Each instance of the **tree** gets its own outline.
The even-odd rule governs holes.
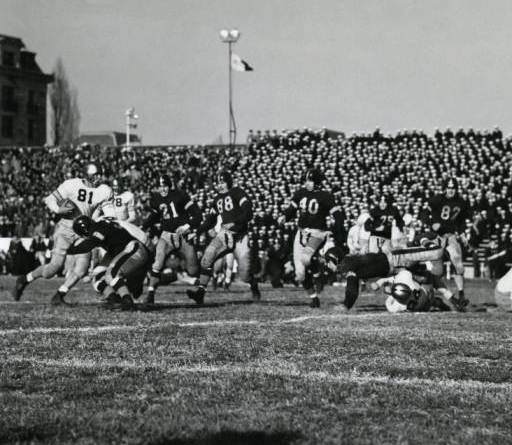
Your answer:
[[[54,71],[54,82],[50,85],[49,90],[50,118],[50,135],[53,145],[58,145],[72,142],[79,134],[80,114],[78,104],[78,93],[76,89],[69,84],[62,60],[59,56],[57,60]]]

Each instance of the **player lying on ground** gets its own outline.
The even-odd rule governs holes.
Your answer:
[[[100,263],[93,271],[93,289],[105,296],[107,305],[124,309],[130,309],[134,306],[133,298],[137,298],[142,294],[144,280],[153,259],[153,246],[143,231],[127,221],[119,221],[107,218],[96,222],[83,215],[74,220],[72,227],[75,233],[85,239],[70,247],[67,254],[84,254],[97,247],[103,248],[106,252]]]
[[[382,278],[371,284],[371,288],[375,291],[383,287],[384,293],[388,295],[385,304],[387,310],[392,313],[408,311],[415,312],[426,312],[434,308],[444,311],[456,310],[450,300],[434,296],[433,277],[427,270],[417,270],[422,273],[413,274],[410,270],[402,269],[392,276],[386,278]]]
[[[66,180],[54,191],[43,200],[50,211],[60,216],[60,219],[56,226],[53,236],[54,245],[50,262],[35,269],[26,275],[18,277],[15,287],[12,293],[16,302],[20,299],[25,288],[28,284],[42,277],[48,279],[54,276],[63,268],[68,250],[73,243],[78,239],[78,235],[72,230],[73,219],[79,215],[91,216],[99,207],[106,216],[113,216],[114,212],[112,198],[113,194],[111,188],[105,184],[98,185],[102,179],[102,173],[95,164],[88,164],[84,178],[75,178]],[[64,297],[77,282],[86,275],[89,267],[91,256],[90,252],[85,252],[77,257],[73,268],[67,276],[64,283],[52,298],[51,303],[55,305],[67,304]]]
[[[347,282],[344,301],[339,310],[347,311],[354,305],[359,295],[360,279],[385,278],[395,273],[396,270],[404,268],[412,268],[422,263],[437,261],[443,257],[444,249],[436,245],[431,247],[412,247],[389,252],[369,253],[362,255],[348,255],[342,258],[342,253],[340,249],[335,248],[326,253],[326,261],[331,270],[336,270],[342,275],[346,276]],[[450,299],[453,306],[460,310],[464,308],[453,295]]]

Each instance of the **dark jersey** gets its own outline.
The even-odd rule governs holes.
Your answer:
[[[403,226],[403,220],[398,209],[392,205],[387,205],[383,210],[377,205],[370,210],[370,214],[371,218],[365,226],[365,229],[369,231],[371,235],[377,236],[391,240],[393,221],[400,230]]]
[[[231,230],[239,233],[247,231],[248,227],[248,223],[252,218],[252,204],[247,194],[240,187],[234,187],[225,193],[220,193],[215,197],[212,208],[212,212],[221,216],[222,224],[228,224],[233,223]]]
[[[458,233],[463,231],[465,227],[465,221],[469,207],[466,201],[456,194],[453,198],[447,198],[444,194],[434,196],[430,199],[429,204],[431,211],[431,224],[437,223],[441,224],[438,233],[441,235],[448,233]]]
[[[326,191],[318,190],[309,191],[305,188],[301,188],[296,192],[292,198],[291,205],[300,211],[298,225],[300,229],[309,228],[323,230],[327,230],[327,223],[326,219],[329,214],[334,212],[339,209],[335,205],[334,198],[332,194]]]
[[[128,243],[136,239],[126,230],[119,225],[115,221],[101,220],[94,224],[94,229],[91,237],[96,239],[100,246],[105,249],[107,253],[112,257],[116,256],[124,250]]]
[[[185,224],[190,223],[190,218],[188,210],[193,204],[193,202],[187,193],[178,189],[170,190],[167,196],[163,196],[159,193],[154,193],[150,199],[150,204],[152,211],[158,214],[161,224],[162,230],[174,233],[177,228]]]

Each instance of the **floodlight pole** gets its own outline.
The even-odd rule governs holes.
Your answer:
[[[228,71],[229,93],[229,101],[228,105],[229,109],[229,144],[232,145],[236,143],[236,133],[237,135],[236,123],[234,115],[233,104],[233,87],[232,64],[232,45],[240,38],[240,33],[238,29],[234,28],[229,30],[223,28],[220,32],[220,37],[222,42],[228,44]]]

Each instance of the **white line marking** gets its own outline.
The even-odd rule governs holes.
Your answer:
[[[109,368],[122,368],[135,370],[153,368],[172,374],[188,374],[192,373],[203,374],[241,374],[275,376],[286,378],[299,378],[313,381],[353,383],[362,385],[372,383],[379,383],[403,386],[414,386],[429,387],[433,385],[446,388],[453,388],[467,390],[481,389],[486,390],[490,389],[512,391],[512,383],[498,383],[473,380],[433,379],[419,378],[399,378],[382,375],[376,375],[368,373],[360,373],[356,371],[348,372],[341,372],[336,374],[319,371],[303,372],[297,369],[293,363],[280,367],[273,365],[241,366],[233,365],[217,366],[193,366],[187,367],[168,365],[161,362],[139,362],[123,360],[99,360],[73,358],[69,359],[39,359],[30,357],[10,356],[4,361],[4,365],[10,363],[30,363],[44,366],[68,368],[102,369]],[[268,367],[274,366],[274,370]]]

